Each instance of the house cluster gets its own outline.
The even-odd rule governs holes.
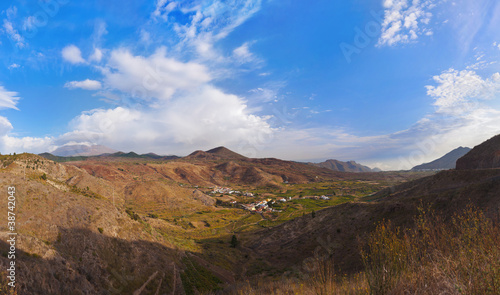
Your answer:
[[[261,213],[266,212],[281,212],[281,210],[276,210],[270,207],[269,208],[269,203],[273,204],[276,202],[269,199],[261,201],[255,203],[247,204],[243,204],[241,205],[243,209],[245,209],[249,211]]]
[[[327,196],[324,195],[320,196],[313,196],[303,197],[305,198],[319,200],[319,199],[326,200],[330,200],[330,196]]]
[[[221,194],[231,194],[235,192],[230,188],[226,187],[214,187],[214,190],[211,192],[214,194],[220,193]]]
[[[254,197],[254,195],[253,194],[249,192],[245,192],[243,193],[239,191],[235,190],[230,189],[232,188],[226,187],[217,187],[217,186],[212,189],[214,190],[210,192],[213,194],[228,194],[233,195],[231,194],[238,195],[242,195],[246,197]]]

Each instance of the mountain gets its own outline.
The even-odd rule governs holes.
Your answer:
[[[346,162],[330,159],[324,162],[318,163],[309,163],[315,166],[321,167],[336,171],[347,172],[377,172],[381,170],[377,169],[378,168],[372,169],[366,166],[359,164],[354,161],[350,161]]]
[[[469,152],[461,158],[457,160],[456,164],[456,168],[461,170],[466,169],[481,169],[500,168],[500,135],[497,135],[475,147]]]
[[[468,153],[471,149],[467,147],[460,147],[453,150],[440,158],[428,163],[425,163],[414,167],[410,170],[416,171],[429,170],[441,170],[454,169],[456,166],[456,161],[463,156]]]
[[[76,144],[74,145],[68,145],[62,146],[51,152],[52,155],[64,157],[75,156],[95,156],[104,154],[109,153],[113,153],[117,152],[117,151],[102,145],[92,145]]]
[[[192,153],[185,158],[192,159],[203,159],[216,160],[221,159],[228,160],[232,159],[233,160],[239,160],[246,159],[248,158],[244,156],[234,152],[222,146],[215,148],[205,151],[198,150]]]
[[[127,159],[132,159],[155,160],[169,160],[178,159],[179,157],[174,155],[166,156],[161,156],[154,153],[149,153],[140,155],[134,152],[125,153],[123,152],[118,152],[110,154],[106,153],[95,156],[57,156],[50,153],[43,153],[38,155],[52,161],[59,162],[83,161],[92,157],[97,158],[95,157],[108,158],[114,158],[118,159],[122,158]]]

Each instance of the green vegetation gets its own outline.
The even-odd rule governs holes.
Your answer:
[[[82,189],[76,186],[77,185],[72,185],[74,186],[71,186],[70,190],[72,193],[76,193],[90,198],[101,199],[103,198],[98,194],[88,189],[90,188],[88,186],[86,189]]]
[[[73,161],[83,161],[87,159],[89,157],[83,156],[65,157],[56,156],[49,153],[43,153],[39,155],[49,160],[51,160],[55,162],[61,163]]]
[[[231,243],[230,241],[231,247],[236,248],[238,244],[238,241],[236,235],[233,235],[231,239]]]
[[[215,291],[220,289],[219,284],[223,283],[219,278],[215,277],[211,272],[202,266],[198,264],[195,260],[187,257],[183,257],[182,262],[187,268],[181,274],[181,278],[184,289],[187,295],[202,293],[206,293],[210,291]]]
[[[129,216],[132,219],[136,221],[140,220],[140,216],[129,208],[130,209],[126,209],[125,211]]]

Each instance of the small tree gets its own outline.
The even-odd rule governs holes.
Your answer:
[[[231,241],[231,247],[236,248],[238,244],[238,241],[236,235],[233,235]]]
[[[47,176],[46,173],[43,173],[43,175],[41,177],[42,180],[47,180]]]

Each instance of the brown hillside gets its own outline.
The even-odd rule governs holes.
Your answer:
[[[490,139],[475,147],[470,151],[462,157],[457,160],[456,165],[456,169],[462,170],[467,169],[481,169],[500,168],[500,134]]]
[[[271,229],[262,230],[249,239],[246,246],[253,250],[272,266],[278,269],[289,268],[294,268],[298,271],[304,271],[301,266],[305,260],[314,256],[315,250],[323,255],[329,251],[333,253],[336,264],[343,271],[358,271],[362,267],[359,252],[360,243],[375,227],[378,222],[385,220],[391,220],[396,226],[407,226],[411,224],[420,204],[430,204],[433,208],[447,216],[464,209],[469,203],[487,211],[490,216],[497,214],[500,206],[500,170],[458,171],[449,170],[441,172],[435,175],[403,184],[391,189],[384,190],[374,196],[378,201],[357,203],[353,202],[329,208],[316,212],[314,219],[310,214],[285,223]]]

